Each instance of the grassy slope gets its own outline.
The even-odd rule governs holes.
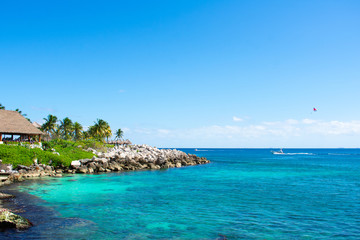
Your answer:
[[[90,147],[95,149],[105,151],[107,146],[102,143],[90,140],[74,142],[73,141],[57,140],[51,140],[53,141],[43,143],[44,151],[38,148],[32,149],[22,146],[0,144],[0,158],[4,162],[2,163],[11,164],[15,167],[20,164],[28,166],[32,164],[34,159],[37,158],[38,159],[38,163],[49,164],[51,159],[51,165],[56,166],[62,165],[66,166],[70,165],[71,161],[80,159],[91,158],[95,155],[91,152],[83,151]],[[51,149],[55,149],[60,155],[54,154]]]

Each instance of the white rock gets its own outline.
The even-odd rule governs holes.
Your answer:
[[[76,161],[72,161],[71,164],[72,167],[80,167],[81,166],[81,162],[78,160],[74,160]]]

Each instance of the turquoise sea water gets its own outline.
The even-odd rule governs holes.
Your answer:
[[[0,233],[0,237],[11,239],[360,239],[360,149],[284,149],[285,155],[272,155],[269,149],[198,149],[181,149],[184,151],[206,157],[213,162],[206,165],[156,171],[142,171],[93,175],[71,175],[67,177],[48,180],[35,180],[10,187],[8,191],[20,191],[18,199],[13,204],[24,207],[23,215],[28,217],[36,226],[24,232],[9,231]]]

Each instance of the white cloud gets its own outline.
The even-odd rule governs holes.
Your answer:
[[[356,134],[360,134],[360,121],[351,121],[347,122],[335,121],[324,122],[326,121],[317,121],[319,122],[314,122],[309,129],[311,131],[315,133],[317,133],[325,135],[341,135]]]
[[[317,120],[308,119],[304,119],[303,118],[302,123],[307,124],[313,124],[317,122]]]
[[[157,130],[159,134],[163,134],[166,135],[170,133],[170,130],[164,129],[159,129]]]
[[[266,125],[272,126],[275,125],[280,124],[280,122],[264,122],[261,124]]]
[[[130,132],[131,130],[130,129],[125,127],[126,128],[122,128],[123,131],[126,132]]]
[[[133,132],[140,134],[151,135],[153,134],[153,130],[151,129],[142,128],[138,128],[133,130],[135,131]]]
[[[298,124],[300,122],[297,120],[293,119],[290,119],[286,120],[286,123],[292,125]]]
[[[233,125],[217,125],[205,126],[197,128],[181,129],[134,129],[128,133],[130,140],[134,137],[139,139],[143,143],[166,147],[257,147],[351,147],[357,147],[355,139],[360,138],[360,121],[325,121],[306,119],[300,120],[288,119],[283,121],[265,122],[258,124],[251,124],[243,126]]]
[[[238,122],[244,121],[243,120],[243,119],[235,116],[233,116],[233,121]]]

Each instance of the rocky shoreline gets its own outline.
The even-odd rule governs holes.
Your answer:
[[[205,158],[173,149],[160,149],[146,145],[133,145],[129,146],[116,146],[110,149],[106,152],[99,152],[94,149],[87,149],[96,155],[90,159],[83,159],[72,161],[71,166],[59,166],[55,167],[43,164],[39,164],[35,161],[31,166],[18,165],[15,170],[11,170],[11,166],[4,166],[9,171],[0,174],[7,174],[6,177],[2,177],[1,186],[15,182],[20,182],[28,178],[44,177],[48,176],[53,177],[61,177],[65,174],[86,174],[103,173],[140,170],[154,170],[183,167],[209,163],[210,161]],[[32,225],[28,220],[24,219],[20,216],[11,213],[8,209],[4,209],[0,207],[0,226],[13,227],[20,229],[28,228]],[[7,198],[12,197],[5,194],[2,196]],[[0,197],[1,200],[1,192]]]
[[[205,158],[190,154],[174,149],[160,149],[146,145],[134,145],[126,147],[120,146],[116,146],[105,153],[89,148],[88,151],[92,151],[95,155],[92,159],[83,159],[72,161],[70,166],[59,166],[55,167],[47,165],[35,163],[30,166],[18,165],[15,170],[9,170],[10,174],[0,185],[9,184],[13,182],[21,181],[27,178],[51,176],[56,177],[62,177],[63,174],[70,174],[81,173],[85,174],[109,172],[129,171],[150,169],[155,170],[171,168],[178,168],[186,166],[190,166],[209,163],[210,161]]]

